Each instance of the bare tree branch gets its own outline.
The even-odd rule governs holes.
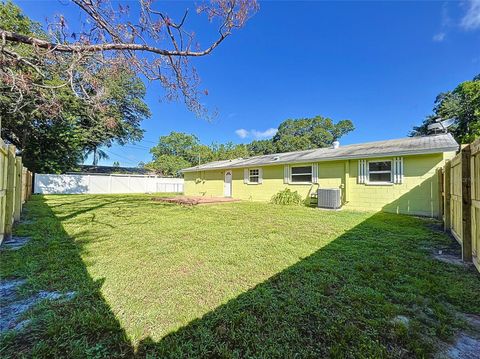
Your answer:
[[[0,74],[7,84],[22,94],[39,87],[54,89],[68,85],[76,95],[84,98],[93,104],[105,94],[96,76],[102,68],[108,68],[112,75],[119,69],[128,68],[143,76],[150,81],[158,81],[164,90],[166,99],[175,99],[181,95],[187,107],[198,115],[203,116],[206,112],[199,98],[204,92],[199,90],[199,77],[188,59],[209,55],[230,35],[234,29],[242,27],[249,18],[258,8],[256,0],[212,0],[197,7],[197,14],[206,14],[210,23],[217,23],[218,36],[202,49],[192,49],[195,39],[194,33],[184,29],[189,11],[185,10],[178,23],[170,18],[166,12],[156,9],[153,0],[138,0],[139,8],[138,23],[132,23],[129,16],[129,4],[115,3],[110,0],[71,0],[87,17],[79,31],[73,32],[69,29],[67,21],[62,15],[57,16],[55,21],[48,25],[49,33],[44,36],[36,33],[21,33],[6,29],[0,28],[1,47]],[[31,58],[16,50],[18,46],[29,47],[33,54]],[[54,69],[58,75],[53,84],[48,82],[49,74]],[[8,67],[14,71],[4,71]],[[32,76],[31,71],[37,74]]]

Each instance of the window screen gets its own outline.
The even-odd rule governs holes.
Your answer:
[[[392,161],[376,161],[374,162],[368,162],[369,182],[392,182]]]
[[[291,167],[291,182],[312,182],[312,166],[299,166],[297,167]]]
[[[259,183],[259,169],[250,169],[249,172],[249,182],[254,183]]]

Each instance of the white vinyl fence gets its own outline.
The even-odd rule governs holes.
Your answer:
[[[64,175],[46,174],[35,174],[34,187],[34,193],[45,194],[103,194],[126,193],[146,193],[165,192],[178,193],[183,192],[184,180],[177,178],[163,178],[154,176],[132,175],[86,175],[68,174]]]

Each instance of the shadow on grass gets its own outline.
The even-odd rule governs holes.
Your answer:
[[[434,350],[438,340],[451,340],[454,331],[464,325],[456,319],[456,312],[480,313],[480,278],[473,270],[438,262],[430,258],[429,248],[449,242],[449,237],[428,227],[436,222],[418,218],[381,213],[375,214],[314,253],[251,289],[158,341],[146,337],[135,349],[101,293],[102,280],[92,281],[81,258],[82,243],[73,241],[42,197],[36,197],[28,205],[28,215],[36,219],[36,223],[16,228],[19,235],[28,234],[35,240],[30,245],[17,252],[2,253],[1,276],[27,278],[29,289],[20,295],[42,289],[78,292],[74,300],[60,303],[43,303],[28,315],[33,321],[24,333],[10,333],[3,337],[0,352],[1,357],[27,356],[40,357],[132,357],[173,358],[196,357],[200,358],[261,357],[398,357],[429,356]],[[410,319],[407,325],[392,320],[400,315]],[[118,201],[123,205],[133,206],[136,198]]]
[[[134,352],[125,332],[101,294],[103,279],[94,281],[90,276],[81,257],[82,245],[73,241],[65,231],[60,221],[42,196],[34,196],[27,205],[26,218],[28,224],[20,224],[15,229],[16,234],[32,237],[29,245],[17,251],[1,251],[0,256],[0,269],[2,278],[27,278],[27,284],[19,290],[18,298],[26,298],[41,290],[64,292],[75,291],[73,300],[65,301],[42,302],[20,319],[27,319],[31,321],[23,332],[10,331],[1,337],[0,348],[0,357],[4,358],[24,356],[28,357],[59,358],[73,357],[80,358],[133,357]],[[87,206],[79,212],[87,212]]]
[[[158,343],[146,338],[140,345],[138,351],[142,356],[165,357],[317,357],[359,358],[430,356],[437,347],[439,341],[451,341],[455,330],[461,325],[457,317],[459,312],[480,313],[480,278],[473,269],[446,265],[431,259],[428,254],[432,246],[446,244],[450,239],[440,232],[435,233],[429,228],[435,221],[379,212],[313,254],[177,331],[168,335]],[[394,319],[399,316],[409,318],[406,325]]]

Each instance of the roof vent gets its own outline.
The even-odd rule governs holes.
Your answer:
[[[332,144],[332,148],[335,149],[339,148],[340,144],[340,142],[338,141],[334,141]]]
[[[279,156],[275,156],[274,158],[273,156],[273,161],[278,161],[279,160]]]

